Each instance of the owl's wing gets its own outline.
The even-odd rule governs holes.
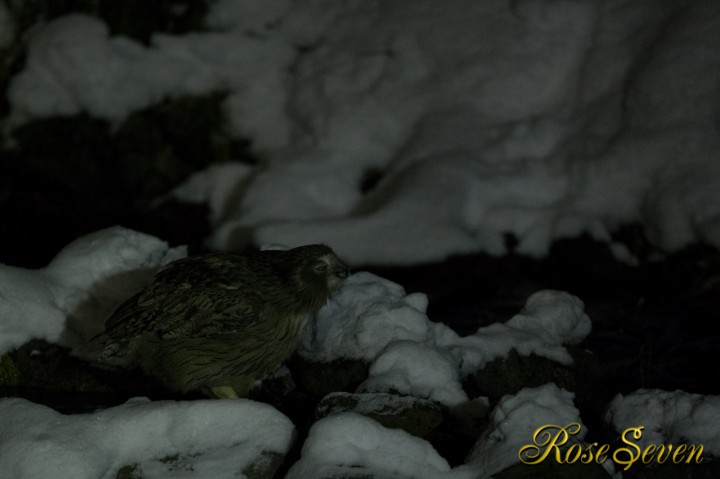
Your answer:
[[[105,322],[105,333],[116,340],[130,339],[148,333],[155,332],[162,337],[166,332],[176,330],[179,334],[183,328],[185,314],[178,315],[182,307],[186,306],[188,292],[181,289],[160,288],[151,286],[123,302]]]
[[[218,284],[204,285],[156,283],[122,303],[106,322],[106,333],[114,339],[129,339],[148,333],[154,333],[163,338],[192,336],[199,337],[225,333],[242,332],[257,322],[260,316],[263,302],[257,294],[244,288],[236,288]]]
[[[207,337],[233,333],[240,333],[247,332],[262,320],[264,308],[262,299],[254,292],[231,290],[214,290],[208,297],[208,308],[201,313],[196,315],[192,318],[193,328],[191,333],[193,337]]]
[[[151,284],[142,291],[121,304],[106,322],[106,333],[113,338],[121,340],[133,338],[148,333],[154,333],[161,337],[188,337],[248,331],[264,314],[265,306],[275,290],[269,286],[277,282],[267,264],[272,255],[257,256],[252,259],[220,253],[191,257],[173,262],[159,271]]]

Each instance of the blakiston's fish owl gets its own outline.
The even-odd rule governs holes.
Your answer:
[[[256,379],[277,369],[294,351],[307,318],[318,311],[349,274],[348,266],[339,259],[329,247],[322,245],[308,245],[284,251],[263,251],[241,256],[221,253],[186,258],[171,263],[162,268],[147,287],[121,304],[105,323],[106,344],[100,361],[111,364],[119,359],[139,365],[145,372],[158,378],[170,389],[182,392],[199,389],[207,391],[217,397],[234,397],[247,394]]]

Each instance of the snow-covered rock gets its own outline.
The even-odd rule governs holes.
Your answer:
[[[35,270],[29,270],[0,264],[0,355],[18,347],[32,339],[41,339],[71,347],[80,357],[84,354],[87,340],[102,330],[105,319],[119,303],[138,290],[160,266],[186,255],[184,247],[170,248],[166,242],[152,236],[120,227],[112,227],[79,238],[60,251],[47,267]]]
[[[467,464],[460,469],[474,469],[480,472],[479,478],[489,478],[515,463],[519,462],[518,453],[523,445],[532,444],[533,435],[538,428],[545,425],[556,425],[563,427],[574,423],[580,426],[574,439],[581,440],[587,432],[582,424],[580,413],[573,403],[574,395],[550,383],[537,388],[525,388],[514,395],[502,397],[491,413],[489,426],[485,434],[480,437],[468,456]]]
[[[270,406],[248,400],[175,402],[168,401],[154,402],[142,398],[134,399],[123,405],[90,414],[66,416],[44,406],[13,398],[0,401],[0,478],[38,478],[63,477],[79,479],[113,478],[122,466],[132,467],[145,478],[195,477],[236,478],[252,467],[262,469],[270,466],[272,460],[287,453],[294,439],[294,427],[289,419]]]
[[[628,428],[643,426],[642,437],[631,439],[643,448],[649,445],[691,443],[704,445],[704,454],[717,457],[720,453],[720,433],[717,428],[720,423],[720,396],[709,396],[678,391],[670,391],[641,389],[626,395],[618,394],[609,405],[606,419],[619,434]]]
[[[374,420],[354,413],[340,413],[323,418],[314,424],[303,446],[301,459],[293,465],[287,475],[287,479],[309,479],[341,476],[347,474],[359,475],[363,473],[379,479],[392,478],[438,479],[456,477],[447,462],[433,448],[429,443],[402,430],[385,428]]]

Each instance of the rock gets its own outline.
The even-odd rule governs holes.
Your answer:
[[[537,387],[551,382],[562,388],[576,393],[576,402],[582,411],[586,406],[595,411],[602,409],[609,399],[608,389],[604,387],[608,374],[607,370],[595,355],[579,347],[565,346],[573,357],[574,364],[569,367],[546,358],[533,355],[529,356],[521,356],[514,349],[505,357],[490,362],[482,369],[467,377],[465,385],[471,396],[488,396],[493,403],[505,395],[515,393],[524,388]]]
[[[344,412],[354,412],[373,419],[388,428],[397,429],[402,429],[415,436],[424,437],[434,430],[443,420],[443,408],[435,402],[426,399],[385,393],[347,393],[340,392],[327,395],[319,404],[316,411],[318,419],[333,414]]]
[[[181,455],[177,454],[144,464],[146,470],[152,471],[144,474],[141,466],[137,464],[123,466],[118,471],[115,479],[143,479],[151,477],[176,477],[184,472],[191,475],[194,471],[193,464],[197,461],[202,461],[207,453]],[[262,451],[256,460],[241,471],[242,477],[249,479],[272,479],[283,461],[284,455],[268,451]]]

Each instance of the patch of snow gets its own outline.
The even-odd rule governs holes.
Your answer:
[[[347,474],[357,475],[363,473],[379,479],[394,478],[436,479],[462,477],[453,473],[446,460],[441,457],[429,443],[402,430],[385,428],[374,420],[354,413],[340,413],[323,418],[313,425],[303,446],[301,459],[291,467],[285,479],[310,479],[322,477],[338,477]]]
[[[281,20],[286,12],[292,7],[292,0],[247,0],[240,2],[233,0],[219,0],[214,3],[206,18],[207,25],[211,28],[225,30],[237,30],[259,34],[265,33]]]
[[[342,288],[318,314],[305,333],[299,351],[303,357],[320,362],[343,358],[363,359],[371,362],[370,377],[359,387],[359,391],[387,391],[393,389],[402,393],[435,400],[451,406],[468,401],[460,382],[462,377],[484,367],[487,362],[503,357],[512,349],[525,356],[536,354],[567,365],[572,363],[572,358],[563,345],[580,343],[591,332],[591,321],[585,313],[582,301],[566,292],[549,290],[539,291],[529,297],[522,311],[505,323],[497,323],[480,328],[475,334],[461,337],[444,324],[431,322],[426,315],[427,298],[423,293],[406,294],[402,286],[367,272],[358,272],[347,278]]]
[[[0,467],[3,477],[27,478],[50,477],[71,477],[76,479],[114,477],[120,467],[137,464],[138,472],[144,477],[180,477],[167,472],[172,466],[169,456],[178,460],[184,477],[236,478],[265,452],[286,454],[294,439],[294,427],[289,419],[268,405],[247,400],[174,402],[169,401],[151,402],[145,399],[134,399],[125,404],[94,413],[66,416],[44,406],[13,398],[0,400]]]
[[[253,168],[246,164],[237,162],[227,162],[213,165],[189,178],[184,182],[173,189],[171,195],[182,202],[208,205],[210,212],[210,218],[211,224],[216,225],[228,215],[230,207],[233,203],[234,196],[241,194],[243,182],[247,182]]]
[[[370,367],[368,378],[357,388],[357,392],[383,392],[396,391],[401,394],[405,394],[434,400],[449,406],[454,406],[470,400],[460,384],[460,374],[458,362],[451,357],[445,352],[419,343],[408,341],[397,341],[392,343],[380,353]]]
[[[600,241],[610,241],[611,231],[622,223],[641,222],[656,245],[671,251],[695,240],[720,246],[720,207],[711,199],[720,186],[720,172],[714,154],[720,147],[716,124],[720,94],[715,79],[720,63],[720,7],[700,2],[602,0],[545,2],[493,0],[480,3],[467,0],[452,5],[418,0],[410,12],[401,2],[263,1],[234,2],[216,1],[207,18],[208,31],[181,36],[154,34],[149,48],[125,37],[111,37],[102,21],[81,15],[68,15],[38,27],[29,35],[26,67],[9,82],[10,126],[35,118],[84,112],[118,122],[134,111],[178,95],[228,92],[225,107],[233,134],[247,139],[266,162],[234,188],[221,175],[207,174],[201,181],[219,181],[211,206],[215,229],[208,243],[217,250],[237,250],[248,244],[282,243],[291,246],[325,241],[350,263],[412,263],[483,250],[495,255],[505,253],[503,235],[512,232],[519,241],[516,251],[541,257],[555,238],[587,232]],[[381,178],[372,191],[362,191],[364,181],[375,173]],[[634,260],[617,245],[613,250],[626,261]]]
[[[590,318],[584,312],[584,304],[580,299],[566,292],[551,290],[542,290],[528,297],[523,310],[505,323],[496,323],[480,328],[475,334],[463,338],[449,344],[460,345],[463,349],[463,371],[467,373],[483,367],[488,362],[506,355],[511,349],[515,349],[520,355],[527,356],[533,354],[547,358],[566,365],[572,364],[572,358],[563,345],[580,343],[591,331],[592,325]]]
[[[74,347],[74,353],[83,356],[88,339],[101,331],[105,319],[119,303],[139,289],[160,266],[186,255],[185,247],[170,248],[167,243],[155,237],[120,227],[112,227],[79,238],[60,251],[47,267],[33,271],[0,264],[0,355],[36,338]]]
[[[18,124],[34,118],[58,115],[65,116],[85,112],[97,117],[117,120],[126,117],[129,113],[161,100],[168,80],[167,71],[189,86],[193,77],[198,79],[198,72],[184,70],[181,62],[171,62],[157,54],[146,56],[143,45],[126,37],[110,37],[108,27],[100,20],[83,14],[71,14],[51,21],[34,31],[28,40],[28,50],[25,68],[11,80],[8,90],[8,99],[13,108],[10,123]],[[194,92],[198,93],[202,91],[198,84],[207,83],[206,79],[199,81]]]
[[[133,112],[174,96],[206,94],[215,91],[230,91],[226,104],[233,129],[237,135],[253,138],[253,145],[262,150],[284,144],[287,140],[287,130],[281,106],[284,102],[283,85],[293,49],[280,40],[251,38],[238,32],[193,34],[183,36],[155,35],[149,48],[127,37],[109,35],[109,29],[101,20],[82,14],[71,14],[53,20],[34,31],[28,41],[28,53],[25,68],[11,80],[8,90],[8,100],[12,106],[9,123],[14,126],[36,118],[73,115],[83,112],[118,123]]]
[[[518,252],[542,256],[554,238],[588,232],[598,240],[609,241],[612,229],[626,222],[641,221],[657,245],[672,250],[697,239],[720,245],[720,210],[707,198],[717,190],[720,175],[713,159],[719,140],[714,123],[718,94],[711,72],[719,70],[717,50],[705,45],[718,43],[718,7],[692,6],[679,15],[673,2],[615,2],[557,2],[550,4],[492,2],[443,8],[430,2],[419,2],[416,16],[392,6],[359,8],[348,7],[347,16],[334,12],[332,25],[322,24],[322,41],[298,59],[290,104],[303,156],[309,143],[325,156],[326,173],[306,159],[309,174],[293,183],[284,161],[275,157],[248,192],[242,215],[227,219],[210,241],[218,249],[237,248],[248,235],[234,235],[233,230],[254,231],[255,243],[280,242],[293,246],[321,241],[330,243],[351,263],[410,263],[442,259],[448,255],[484,250],[493,254],[504,253],[503,233],[511,232],[519,239]],[[358,195],[363,176],[373,169],[383,174],[374,192]],[[696,71],[698,75],[684,75],[685,89],[663,80],[685,70]],[[691,103],[702,106],[701,124],[685,113],[693,109],[683,95],[691,90]],[[317,191],[337,197],[337,202],[318,200]],[[286,194],[278,195],[275,184],[294,186]],[[654,179],[665,176],[670,180],[658,191]],[[627,252],[616,246],[613,250],[628,262]],[[654,129],[653,118],[665,119]],[[627,94],[628,83],[637,96]]]
[[[298,220],[309,220],[327,217],[339,217],[346,213],[356,204],[360,194],[354,181],[354,172],[358,169],[345,163],[334,164],[328,156],[322,152],[314,152],[306,154],[297,154],[294,158],[282,161],[283,167],[258,170],[244,193],[242,204],[236,204],[227,217],[210,238],[210,245],[215,246],[228,242],[234,242],[234,233],[239,229],[252,229],[259,223],[280,221],[290,216]]]
[[[647,205],[644,212],[647,216],[648,234],[649,238],[671,250],[678,249],[694,241],[700,241],[715,245],[720,245],[720,210],[717,206],[717,195],[720,190],[720,164],[713,153],[708,153],[709,165],[700,165],[696,168],[690,169],[670,170],[658,175],[655,183],[649,192]],[[720,137],[712,146],[716,151],[720,151]]]
[[[340,357],[372,360],[391,342],[401,340],[424,342],[431,334],[431,324],[426,316],[427,298],[421,293],[407,296],[402,286],[368,272],[359,272],[352,275],[345,280],[341,289],[317,315],[316,320],[307,330],[300,348],[300,354],[307,358],[319,361],[329,361]]]
[[[491,413],[488,429],[479,439],[469,454],[465,465],[460,467],[461,470],[472,470],[480,474],[475,478],[480,479],[489,478],[519,461],[518,452],[523,445],[532,444],[534,432],[543,425],[552,424],[564,427],[572,423],[577,423],[582,427],[575,438],[581,441],[587,432],[581,421],[580,414],[573,402],[574,394],[558,387],[551,382],[540,387],[523,389],[514,395],[509,395],[502,397]]]
[[[720,453],[720,396],[707,396],[679,391],[670,391],[641,389],[626,395],[618,394],[610,403],[606,418],[616,431],[621,432],[630,427],[643,426],[642,438],[632,440],[643,448],[650,444],[679,444],[683,443],[702,444],[706,453],[717,457]]]
[[[537,354],[567,365],[573,361],[562,345],[579,343],[590,333],[592,326],[590,319],[584,312],[584,303],[578,298],[563,291],[543,290],[530,296],[521,312],[505,323],[497,323],[479,328],[475,334],[461,338],[444,324],[431,322],[426,315],[427,297],[421,293],[406,294],[402,286],[368,272],[359,272],[350,276],[344,283],[342,288],[318,314],[314,323],[307,331],[300,348],[300,355],[318,361],[328,361],[339,358],[351,358],[373,360],[390,344],[399,341],[408,341],[444,349],[453,357],[462,359],[464,371],[483,367],[485,363],[502,356],[514,348],[522,355]]]

